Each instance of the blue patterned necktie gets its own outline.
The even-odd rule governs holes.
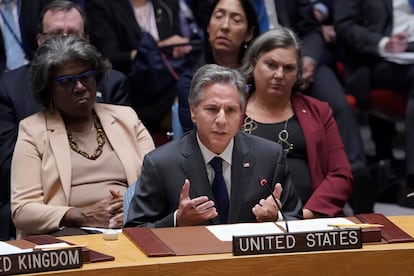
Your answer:
[[[260,32],[263,33],[269,30],[269,21],[267,13],[265,3],[264,5],[264,0],[252,0],[257,16],[259,22]]]
[[[227,223],[228,216],[229,202],[229,198],[227,189],[225,181],[223,176],[222,169],[222,158],[218,157],[214,157],[209,163],[212,167],[214,169],[215,175],[212,185],[212,189],[216,200],[216,206],[221,223]]]
[[[18,68],[26,63],[25,54],[23,50],[23,46],[20,33],[18,26],[18,21],[15,17],[13,13],[13,4],[17,5],[17,4],[13,3],[13,0],[2,0],[0,6],[1,12],[1,16],[3,21],[3,25],[2,31],[5,45],[7,66],[7,70],[12,70]]]

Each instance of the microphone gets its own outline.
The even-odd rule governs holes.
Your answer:
[[[289,233],[289,230],[287,220],[281,208],[281,207],[273,193],[273,192],[267,184],[268,180],[267,182],[266,178],[262,178],[259,182],[259,183],[262,187],[266,187],[266,188],[269,192],[273,199],[276,205],[279,210],[283,220],[284,220],[286,231],[287,232]]]

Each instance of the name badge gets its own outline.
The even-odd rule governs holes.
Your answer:
[[[360,228],[356,229],[347,229],[323,231],[305,232],[261,235],[241,236],[233,236],[233,255],[237,256],[242,255],[267,254],[278,253],[300,252],[313,251],[337,250],[346,249],[355,249],[362,248],[362,233]]]

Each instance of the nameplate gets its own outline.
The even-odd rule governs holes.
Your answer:
[[[73,248],[54,250],[37,250],[30,252],[6,255],[0,255],[0,275],[10,275],[31,273],[78,268],[82,267],[83,262],[82,257],[82,247],[75,247]]]
[[[350,249],[355,249],[362,248],[362,235],[361,229],[343,229],[341,230],[318,231],[312,232],[305,232],[261,235],[243,236],[233,236],[233,255],[237,256],[242,255],[267,254],[278,253],[300,252],[333,250]]]

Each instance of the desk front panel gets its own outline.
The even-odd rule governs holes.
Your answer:
[[[280,254],[244,256],[236,257],[231,254],[217,254],[171,257],[159,257],[147,258],[124,234],[120,235],[118,240],[112,241],[104,241],[101,234],[65,237],[63,239],[76,244],[86,245],[95,250],[115,257],[115,261],[90,264],[86,264],[80,269],[43,273],[34,275],[45,275],[49,274],[62,275],[84,275],[91,276],[98,275],[103,276],[108,275],[208,275],[217,274],[254,275],[251,273],[266,275],[369,275],[414,275],[414,243],[374,244],[364,245],[362,249],[351,250],[311,252]],[[414,236],[414,216],[403,216],[399,217],[389,217],[392,221],[409,234]]]

